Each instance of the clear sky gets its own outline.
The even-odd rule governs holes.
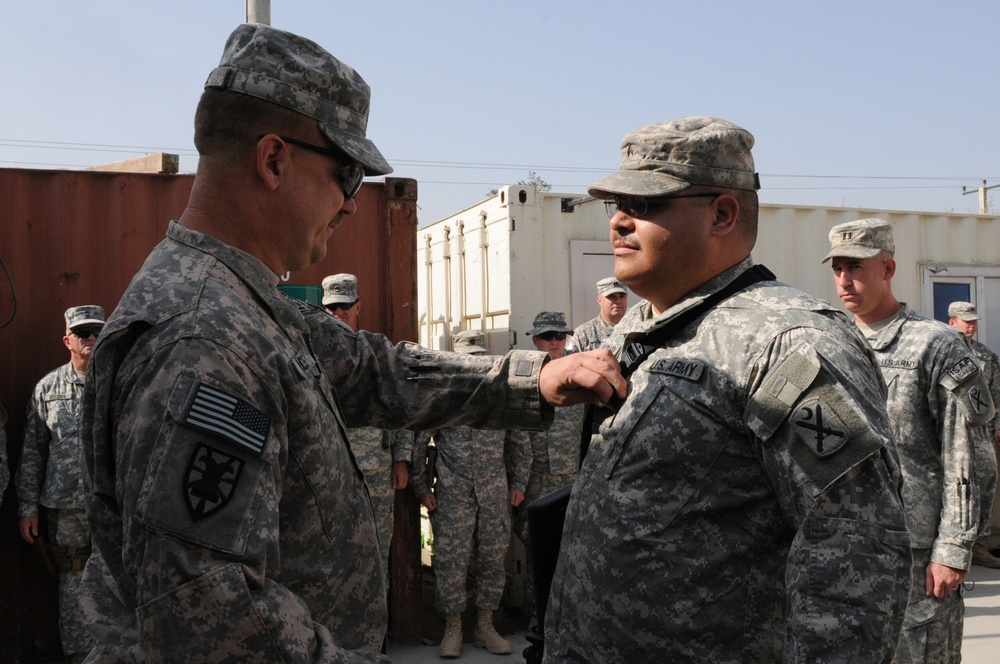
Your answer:
[[[478,0],[271,0],[271,25],[309,37],[360,72],[374,91],[368,132],[400,176],[419,181],[420,226],[479,202],[489,189],[527,179],[531,170],[560,192],[584,195],[587,185],[618,168],[620,138],[637,126],[687,115],[714,115],[744,126],[756,136],[755,156],[765,202],[969,213],[978,211],[978,194],[963,195],[961,188],[1000,183],[1000,91],[997,54],[1000,41],[1000,1],[797,1],[551,0],[482,2]],[[0,0],[0,54],[5,64],[0,102],[0,168],[79,168],[164,151],[181,155],[181,171],[193,172],[197,161],[191,137],[193,112],[207,74],[217,63],[227,36],[245,17],[245,0]],[[989,192],[992,210],[1000,209],[1000,190]]]

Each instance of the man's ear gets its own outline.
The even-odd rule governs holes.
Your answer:
[[[717,197],[711,206],[715,213],[712,225],[712,235],[721,236],[728,234],[734,229],[739,216],[740,206],[738,201],[734,195],[726,193]]]
[[[275,134],[268,134],[259,140],[255,148],[257,173],[266,187],[272,191],[278,188],[282,176],[286,171],[290,152],[288,146]]]
[[[885,261],[885,272],[884,277],[886,280],[891,279],[894,275],[896,271],[896,263],[893,258],[889,258],[889,259]]]

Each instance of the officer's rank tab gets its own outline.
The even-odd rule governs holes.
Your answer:
[[[826,457],[840,450],[848,441],[850,437],[847,428],[833,410],[817,398],[810,398],[799,405],[792,416],[791,421],[809,448],[819,457]]]
[[[271,418],[247,402],[241,399],[203,383],[198,383],[184,421],[190,427],[229,442],[259,458],[263,458],[263,452],[270,430],[272,422]]]

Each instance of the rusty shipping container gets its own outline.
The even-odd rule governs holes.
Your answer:
[[[8,272],[0,271],[0,325],[14,316],[0,331],[0,400],[9,414],[7,456],[12,476],[19,460],[26,406],[35,383],[49,371],[69,360],[61,339],[64,329],[63,312],[72,305],[99,304],[110,313],[150,250],[165,236],[168,221],[179,216],[188,199],[194,175],[131,174],[85,171],[0,169],[0,256]],[[334,231],[325,260],[302,271],[281,275],[282,283],[298,293],[314,296],[323,277],[336,271],[358,274],[362,328],[382,332],[395,341],[416,340],[416,298],[415,243],[417,183],[411,179],[387,178],[380,182],[366,182],[358,196],[358,211]],[[0,661],[13,663],[55,659],[60,653],[57,623],[56,583],[17,532],[16,499],[12,481],[0,508]],[[417,504],[410,491],[399,491],[396,496],[396,528],[391,555],[390,635],[398,641],[419,639],[420,601]]]

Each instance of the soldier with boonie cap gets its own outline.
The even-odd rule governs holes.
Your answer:
[[[883,251],[895,253],[892,228],[887,221],[876,218],[867,218],[838,224],[829,231],[830,250],[820,263],[825,263],[835,257],[860,258],[870,258],[878,255]]]
[[[562,333],[566,335],[574,335],[573,330],[567,327],[566,320],[564,312],[558,311],[540,311],[533,320],[533,327],[527,331],[527,335],[542,335],[551,332]]]
[[[66,328],[72,330],[75,328],[87,325],[102,326],[105,324],[105,313],[102,307],[95,305],[81,305],[83,306],[72,307],[66,310],[64,317],[66,324]]]

